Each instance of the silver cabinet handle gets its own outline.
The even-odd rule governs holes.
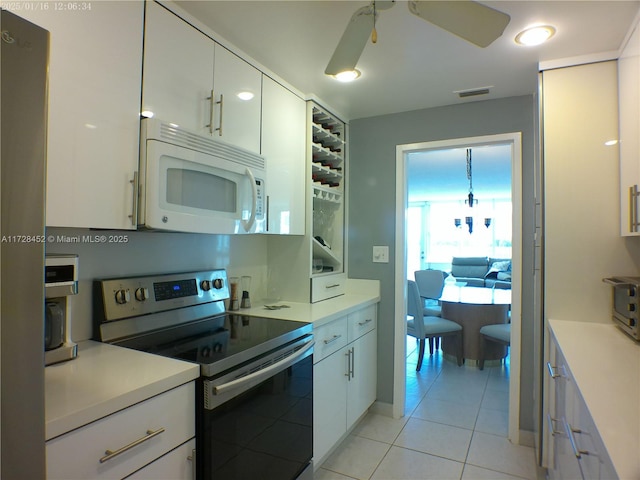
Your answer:
[[[105,450],[105,456],[99,459],[100,463],[104,463],[109,460],[149,440],[159,435],[165,431],[164,427],[155,431],[147,430],[145,436],[129,444],[114,451],[110,450]]]
[[[580,459],[582,455],[589,455],[589,452],[584,450],[579,450],[575,440],[574,433],[582,433],[582,430],[572,428],[568,422],[564,421],[564,425],[566,433],[571,445],[573,451],[576,458]]]
[[[131,220],[132,226],[137,227],[138,205],[138,171],[134,171],[133,179],[128,182],[132,184],[133,195],[132,208],[132,214],[128,216]]]
[[[354,347],[351,347],[345,354],[347,357],[348,366],[347,373],[345,373],[345,376],[347,376],[349,381],[354,377]]]
[[[553,378],[554,379],[563,376],[559,373],[556,373],[555,370],[558,367],[554,367],[549,363],[551,362],[547,362],[547,368],[549,373],[552,379]]]
[[[205,99],[209,100],[210,106],[209,124],[205,125],[209,130],[209,134],[213,134],[214,130],[214,108],[216,102],[215,101],[214,90],[211,90],[211,92],[210,96]]]
[[[640,195],[637,184],[636,184],[629,188],[629,202],[630,200],[629,209],[630,232],[637,232],[640,225],[640,221],[638,218],[638,199]]]
[[[359,327],[360,326],[363,326],[373,321],[370,317],[369,319],[367,319],[363,322],[358,322]]]
[[[341,335],[332,335],[334,336],[330,339],[326,339],[323,341],[325,345],[328,345],[334,342],[343,336]]]
[[[219,127],[215,128],[215,131],[218,131],[219,136],[223,136],[223,112],[224,98],[223,94],[220,94],[220,101],[216,102],[215,103],[219,105]]]
[[[196,449],[192,449],[192,453],[190,457],[189,455],[186,459],[192,462],[192,480],[197,480],[196,469]]]
[[[351,350],[351,367],[350,371],[351,375],[351,378],[354,378],[355,362],[355,347],[352,347]]]
[[[333,288],[338,287],[341,285],[339,284],[331,284],[333,285],[329,285],[325,286],[326,289],[330,289]]]
[[[555,430],[554,423],[555,422],[559,422],[560,420],[553,418],[552,418],[550,414],[547,414],[547,418],[549,429],[550,435],[555,436],[556,434],[560,434],[563,432],[561,431]]]

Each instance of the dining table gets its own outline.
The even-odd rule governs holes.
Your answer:
[[[462,355],[466,365],[475,365],[480,358],[482,340],[480,330],[484,325],[510,323],[509,315],[511,304],[511,289],[506,289],[468,286],[462,282],[455,284],[446,284],[440,298],[442,318],[453,321],[462,326],[463,348]],[[485,361],[501,360],[507,356],[507,346],[488,341],[484,349]],[[446,358],[455,359],[456,350],[455,345],[451,337],[441,338],[442,350]]]

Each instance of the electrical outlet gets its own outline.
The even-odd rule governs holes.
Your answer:
[[[373,263],[389,263],[389,246],[373,246]]]

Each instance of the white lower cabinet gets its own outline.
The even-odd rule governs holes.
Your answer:
[[[587,407],[573,378],[566,361],[556,343],[552,341],[548,369],[551,376],[550,387],[553,402],[550,406],[547,418],[551,441],[551,456],[548,467],[549,477],[553,480],[559,479],[568,480],[614,479],[618,478]]]
[[[98,420],[46,442],[47,468],[47,479],[105,479],[124,478],[136,471],[137,478],[164,478],[170,472],[183,472],[178,476],[170,476],[176,480],[193,478],[193,470],[187,467],[191,462],[180,456],[192,456],[191,450],[184,444],[195,446],[195,388],[194,381],[181,386]],[[150,468],[149,472],[162,471],[162,476],[149,477],[145,468]],[[167,471],[156,469],[167,466]]]
[[[314,332],[316,347],[314,355],[314,420],[314,464],[318,468],[331,451],[344,437],[367,410],[375,400],[377,383],[377,303],[322,326]]]

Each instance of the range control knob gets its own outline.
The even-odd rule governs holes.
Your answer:
[[[135,289],[135,296],[136,300],[141,301],[141,302],[147,300],[149,297],[149,290],[146,288],[142,287]]]
[[[129,302],[130,300],[130,293],[128,289],[120,289],[115,292],[115,299],[116,303],[121,304],[125,304]]]
[[[217,278],[213,280],[213,287],[218,290],[223,288],[224,284],[223,279],[219,278]]]
[[[202,290],[204,291],[208,291],[210,290],[212,285],[210,280],[202,280],[200,285]]]

